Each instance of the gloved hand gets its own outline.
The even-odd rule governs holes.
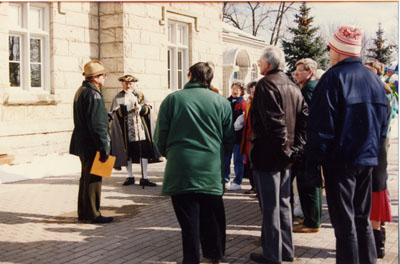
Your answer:
[[[108,160],[109,156],[105,151],[100,151],[100,156],[99,160],[104,163],[105,162]]]
[[[120,109],[123,116],[124,114],[124,116],[128,114],[127,106],[123,104],[120,104]]]
[[[110,122],[114,119],[113,118],[111,113],[107,113],[108,115],[108,122]]]

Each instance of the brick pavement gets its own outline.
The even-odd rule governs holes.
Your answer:
[[[180,232],[169,198],[160,196],[160,187],[142,189],[138,185],[122,187],[122,183],[125,178],[125,171],[114,172],[112,178],[104,180],[102,191],[102,211],[104,215],[116,217],[114,223],[103,225],[83,224],[76,221],[76,210],[79,174],[22,181],[0,185],[0,263],[104,263],[108,264],[127,263],[176,263],[182,259]],[[226,255],[229,263],[253,263],[249,258],[249,254],[255,251],[260,252],[259,241],[261,219],[258,204],[254,196],[245,195],[241,192],[227,192],[224,197],[227,222],[227,236]],[[335,241],[327,210],[326,201],[323,203],[323,224],[319,233],[311,234],[293,234],[295,249],[295,263],[335,263]],[[398,263],[398,138],[391,140],[389,167],[390,177],[388,183],[392,200],[393,222],[387,225],[386,257],[377,263]],[[149,165],[149,178],[160,184],[165,163]],[[139,175],[139,166],[135,166],[134,174]],[[249,189],[248,181],[244,180],[244,188]]]

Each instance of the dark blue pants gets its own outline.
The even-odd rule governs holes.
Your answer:
[[[183,264],[195,264],[200,263],[199,245],[201,244],[202,251],[205,258],[214,259],[220,259],[225,255],[226,225],[224,206],[222,196],[190,193],[190,194],[175,195],[171,197],[174,210],[181,228],[183,251]]]
[[[289,170],[273,172],[269,172],[254,170],[253,173],[254,179],[256,183],[256,188],[259,198],[262,216],[261,244],[263,252],[263,255],[267,260],[280,263],[283,259],[294,258],[294,247],[292,239],[292,218],[290,200],[290,190],[291,186]]]
[[[324,167],[325,184],[327,200],[330,218],[335,231],[336,241],[336,264],[376,264],[376,250],[372,228],[369,220],[371,204],[372,180],[372,167],[359,167],[347,169],[335,167]]]

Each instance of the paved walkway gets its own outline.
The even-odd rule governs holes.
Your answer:
[[[180,232],[169,198],[160,196],[160,187],[142,189],[139,185],[121,187],[127,173],[123,170],[119,172],[114,171],[112,177],[103,181],[102,196],[102,209],[103,215],[115,217],[115,222],[103,225],[83,224],[76,221],[76,210],[79,174],[52,177],[0,184],[0,263],[104,263],[108,264],[121,263],[174,263],[181,261],[182,255]],[[254,196],[245,195],[241,192],[227,192],[224,197],[227,222],[227,234],[226,255],[229,263],[254,263],[248,258],[251,252],[261,252],[259,241],[261,220],[258,203]],[[323,222],[320,233],[311,234],[293,234],[295,249],[295,263],[335,263],[335,241],[332,227],[329,220],[326,203],[324,200],[323,209]],[[389,167],[390,176],[388,184],[392,200],[393,223],[387,223],[386,257],[377,263],[398,263],[398,138],[391,140]],[[165,163],[149,165],[149,178],[161,184]],[[134,174],[139,176],[139,166],[135,166]],[[244,188],[249,189],[248,181],[244,180]]]

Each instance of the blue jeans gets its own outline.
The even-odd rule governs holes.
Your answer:
[[[281,262],[283,259],[294,258],[294,247],[292,239],[292,218],[290,200],[290,194],[291,184],[289,170],[272,172],[254,170],[253,173],[257,188],[256,188],[259,198],[262,216],[261,243],[264,258],[274,262]]]
[[[240,144],[235,144],[233,148],[233,153],[231,153],[226,155],[224,161],[224,170],[225,182],[229,182],[229,181],[231,177],[230,167],[232,155],[233,154],[234,160],[234,165],[235,177],[233,181],[235,183],[239,185],[242,183],[244,168],[244,153],[242,156],[240,153]]]

